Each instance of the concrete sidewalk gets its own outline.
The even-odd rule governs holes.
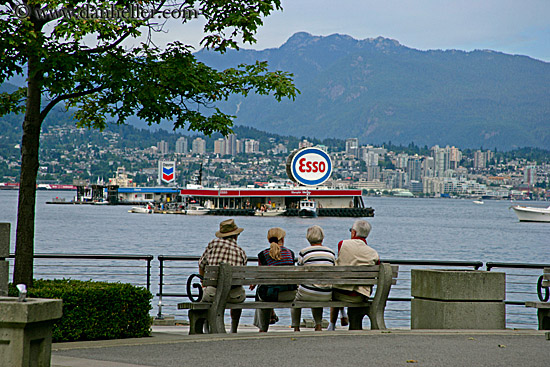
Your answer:
[[[550,341],[546,332],[535,330],[498,330],[494,331],[464,330],[424,330],[348,331],[344,330],[316,332],[311,331],[293,332],[287,327],[272,327],[268,333],[258,333],[256,327],[240,326],[238,334],[199,335],[189,336],[187,327],[157,327],[153,327],[153,336],[148,338],[66,343],[55,343],[52,348],[52,367],[115,367],[160,366],[164,367],[177,366],[275,366],[280,367],[293,366],[436,366],[546,366],[550,364]]]

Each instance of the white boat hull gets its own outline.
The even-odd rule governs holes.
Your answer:
[[[148,208],[140,207],[133,207],[127,212],[134,213],[149,214],[153,213],[153,210]]]
[[[528,207],[516,205],[511,207],[514,211],[518,218],[522,222],[550,222],[550,207],[546,208]]]
[[[283,215],[286,211],[287,210],[269,210],[267,211],[256,211],[254,215],[257,216],[261,216],[270,217]]]
[[[187,210],[186,213],[188,215],[204,215],[208,214],[209,210],[207,209],[205,210]]]

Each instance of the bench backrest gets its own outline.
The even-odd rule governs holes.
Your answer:
[[[380,266],[376,265],[370,266],[363,265],[359,266],[232,266],[230,274],[231,281],[231,285],[257,285],[308,284],[323,284],[372,285],[377,285],[380,270]],[[217,286],[220,270],[220,266],[207,266],[204,274],[203,285],[208,286]],[[396,283],[396,279],[398,274],[398,266],[391,266],[392,274],[392,285]]]

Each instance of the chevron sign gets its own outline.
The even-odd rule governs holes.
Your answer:
[[[173,161],[162,161],[160,162],[159,163],[159,171],[160,181],[164,183],[171,183],[175,181],[175,162]]]

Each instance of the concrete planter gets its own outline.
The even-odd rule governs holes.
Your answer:
[[[496,272],[458,270],[446,270],[412,269],[411,294],[413,298],[411,306],[411,329],[505,329],[505,273]]]
[[[61,318],[62,314],[62,301],[49,299],[28,299],[24,302],[19,302],[13,297],[0,297],[0,366],[21,367],[35,366],[48,367],[51,363],[52,325],[54,320]]]

